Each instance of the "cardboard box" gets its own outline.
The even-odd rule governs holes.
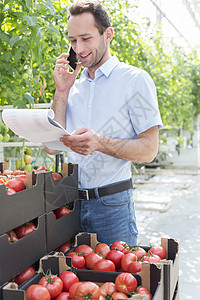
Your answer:
[[[63,178],[58,180],[54,181],[52,177],[52,172],[50,172],[44,173],[45,197],[46,205],[46,211],[47,213],[56,209],[68,203],[78,200],[79,197],[78,192],[78,165],[68,164],[63,164],[63,169],[61,173],[63,176]]]
[[[178,289],[179,269],[179,241],[176,239],[161,238],[161,245],[166,249],[167,255],[166,259],[162,263],[163,271],[163,275],[161,279],[164,290],[163,293],[163,300],[172,300],[176,289]],[[86,244],[90,246],[94,249],[98,243],[96,236],[96,234],[83,233],[79,233],[75,238],[75,247],[82,244]],[[139,246],[141,247],[148,251],[151,247],[143,246]],[[143,267],[144,269],[144,265],[147,263],[143,263]],[[139,275],[143,275],[140,271]],[[159,262],[158,266],[162,265]],[[175,292],[178,294],[178,291]]]
[[[44,271],[44,273],[51,269],[52,274],[59,274],[69,269],[69,267],[66,263],[66,258],[62,255],[57,254],[53,255],[44,257],[40,260],[40,268],[39,272],[22,285],[18,289],[15,284],[11,283],[5,285],[2,290],[3,294],[3,300],[25,300],[25,290],[32,284],[37,283],[43,275],[41,272]],[[145,282],[149,282],[150,287],[153,294],[153,300],[162,300],[162,287],[159,283],[161,276],[162,268],[158,268],[155,264],[146,264],[145,277]],[[114,282],[116,277],[120,273],[116,272],[104,272],[96,271],[80,270],[76,269],[76,273],[80,281],[91,281],[97,283],[99,286],[105,282],[110,281]],[[139,299],[148,300],[149,297],[136,295],[129,299]],[[143,286],[143,278],[138,275],[133,275],[137,278],[138,286],[142,284]]]
[[[45,212],[44,186],[44,174],[38,174],[36,177],[32,172],[28,172],[26,182],[25,180],[26,189],[15,194],[11,195],[7,195],[5,185],[0,185],[0,208],[1,206],[0,215],[0,235],[1,235],[12,229],[13,229],[35,218],[44,214]]]
[[[33,221],[37,222],[37,228],[31,233],[13,243],[8,243],[8,235],[4,234],[0,236],[0,285],[1,285],[15,277],[19,273],[37,261],[46,254],[46,243],[45,220],[45,215],[42,215]]]
[[[46,233],[47,253],[49,253],[57,249],[57,248],[68,240],[74,237],[79,231],[79,200],[73,202],[73,210],[68,214],[58,219],[54,219],[54,215],[52,211],[46,214]]]

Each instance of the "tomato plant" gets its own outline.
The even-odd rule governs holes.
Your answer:
[[[20,285],[30,278],[35,274],[35,269],[31,266],[30,266],[24,270],[17,275],[14,279],[14,282],[18,284],[19,285]]]
[[[51,298],[51,297],[48,290],[44,287],[38,284],[34,284],[30,286],[29,286],[25,293],[26,300],[50,300]]]
[[[32,222],[28,222],[23,225],[22,225],[18,227],[14,230],[16,234],[19,239],[33,232],[36,228],[35,224],[31,221]]]
[[[51,272],[47,274],[40,279],[39,284],[46,288],[48,290],[51,297],[52,298],[54,298],[58,296],[62,291],[63,287],[63,283],[61,279],[55,275],[52,275]]]
[[[76,282],[79,282],[79,279],[76,274],[70,271],[66,271],[62,272],[59,276],[60,280],[61,279],[63,283],[63,290],[67,292],[68,292],[71,285]]]
[[[115,283],[117,291],[121,292],[125,294],[127,294],[131,293],[135,291],[137,287],[137,281],[135,277],[130,273],[121,273],[116,277],[115,282]]]

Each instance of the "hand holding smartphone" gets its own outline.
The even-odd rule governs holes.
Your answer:
[[[77,64],[76,64],[78,61],[76,54],[72,48],[71,45],[68,52],[70,54],[68,58],[66,59],[69,61],[69,65],[73,71],[74,69],[75,71]]]

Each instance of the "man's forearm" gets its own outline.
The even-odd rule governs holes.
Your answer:
[[[66,93],[55,91],[54,100],[51,108],[54,112],[55,115],[54,120],[56,121],[65,128],[66,128],[66,113],[67,101],[69,92],[67,93]]]
[[[157,154],[158,148],[158,130],[151,129],[152,133],[150,136],[141,134],[142,135],[139,135],[137,139],[117,139],[111,138],[104,136],[99,136],[98,151],[102,152],[105,154],[118,158],[126,160],[135,161],[146,162],[150,162],[154,159]]]

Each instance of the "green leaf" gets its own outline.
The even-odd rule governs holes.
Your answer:
[[[2,31],[0,31],[0,40],[2,40],[7,43],[9,43],[9,39],[10,41],[9,36],[9,35],[5,33]]]
[[[37,22],[37,17],[31,16],[33,17],[31,17],[27,15],[25,15],[24,17],[23,15],[23,20],[27,22],[29,26],[34,26]]]
[[[28,100],[29,103],[34,104],[34,99],[31,94],[27,92],[27,94],[26,92],[24,96],[26,100]]]
[[[17,35],[16,35],[12,37],[9,42],[12,47],[19,39],[19,36]]]

